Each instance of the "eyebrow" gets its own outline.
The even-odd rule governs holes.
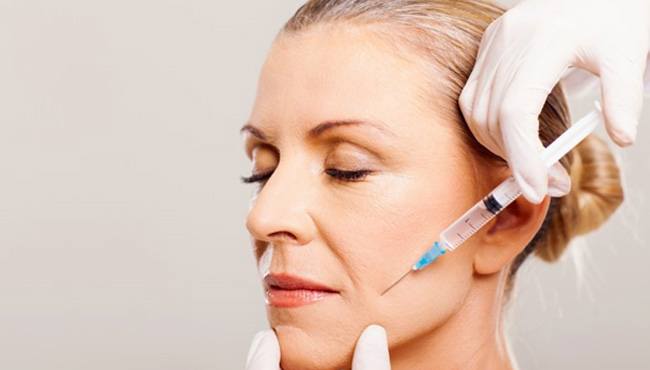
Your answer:
[[[336,127],[347,126],[360,126],[364,125],[375,128],[375,129],[390,136],[395,136],[394,132],[390,131],[385,123],[365,120],[332,120],[323,122],[312,128],[307,133],[307,137],[311,139],[316,138],[325,132]],[[268,141],[269,135],[265,134],[262,130],[247,122],[240,130],[240,133],[248,132],[257,138],[264,141]]]

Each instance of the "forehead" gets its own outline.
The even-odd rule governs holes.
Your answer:
[[[283,125],[299,124],[334,119],[352,118],[379,119],[399,131],[401,125],[413,125],[413,120],[420,119],[423,112],[429,112],[427,103],[431,101],[423,67],[416,58],[406,58],[399,54],[376,35],[366,28],[354,26],[338,27],[334,25],[314,27],[300,33],[282,35],[275,41],[263,66],[258,85],[258,94],[251,118],[255,122],[261,122],[261,126],[271,126],[281,121]]]

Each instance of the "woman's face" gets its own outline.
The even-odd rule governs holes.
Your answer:
[[[390,346],[395,348],[432,331],[459,309],[472,282],[472,251],[476,248],[471,242],[456,251],[441,258],[425,270],[412,274],[382,297],[381,292],[408,270],[413,262],[438,239],[439,232],[477,200],[482,190],[476,188],[473,163],[462,143],[457,123],[438,113],[437,100],[427,77],[437,79],[434,71],[427,71],[424,65],[401,58],[368,31],[361,28],[339,27],[314,27],[303,33],[282,36],[274,43],[262,70],[249,124],[264,134],[264,139],[246,129],[246,150],[253,163],[253,173],[272,173],[255,194],[246,223],[252,238],[262,277],[268,274],[292,275],[327,286],[334,293],[289,293],[273,288],[267,300],[267,317],[279,337],[283,369],[334,368],[344,366],[351,358],[356,340],[367,324],[378,323],[386,328]],[[370,171],[358,178],[338,178],[336,171]],[[311,132],[318,124],[337,123]]]

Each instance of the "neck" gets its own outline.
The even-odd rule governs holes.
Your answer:
[[[477,276],[473,285],[459,310],[446,320],[444,324],[421,336],[410,341],[391,351],[392,370],[415,369],[426,369],[435,370],[440,369],[475,370],[508,370],[512,369],[502,330],[501,319],[501,307],[503,303],[504,282],[506,274],[502,273],[488,276]]]

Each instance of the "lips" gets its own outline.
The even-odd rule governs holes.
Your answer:
[[[319,283],[300,277],[287,274],[269,274],[264,278],[264,282],[266,293],[266,303],[275,307],[288,308],[301,306],[317,302],[340,293],[334,289],[323,284]]]

